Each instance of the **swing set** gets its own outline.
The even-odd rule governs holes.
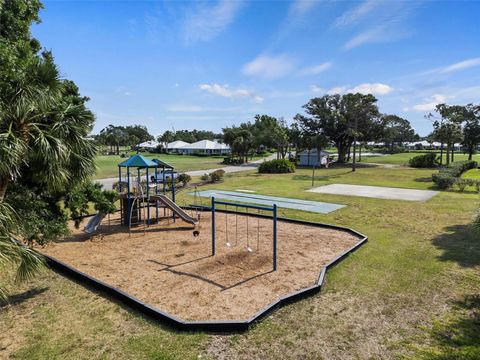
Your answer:
[[[254,253],[259,251],[260,239],[260,218],[263,217],[260,213],[260,211],[272,212],[273,228],[273,237],[272,241],[273,259],[273,271],[276,271],[277,267],[277,207],[275,203],[272,207],[233,203],[215,200],[213,196],[211,199],[212,223],[212,256],[215,256],[216,234],[216,205],[224,205],[226,210],[225,215],[225,243],[227,247],[232,248],[236,247],[238,244],[238,214],[246,214],[246,239],[247,245],[246,250],[250,253]],[[235,207],[235,212],[231,215],[235,217],[235,222],[233,226],[235,227],[235,234],[234,238],[229,238],[228,228],[229,222],[228,223],[229,217],[228,207]],[[252,246],[256,239],[250,237],[250,214],[257,218],[256,231],[257,229],[256,246]],[[249,213],[249,209],[257,211],[257,214]],[[245,212],[238,212],[239,207],[245,209]]]

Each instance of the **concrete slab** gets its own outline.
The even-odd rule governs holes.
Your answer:
[[[274,204],[281,208],[286,208],[306,211],[326,214],[341,208],[345,207],[345,205],[297,199],[291,198],[267,196],[263,195],[242,193],[233,191],[215,190],[205,190],[198,193],[201,197],[208,198],[213,196],[217,199],[225,200],[233,203],[237,202],[254,204],[271,206]],[[190,195],[194,196],[194,193],[189,193]]]
[[[417,190],[413,189],[397,188],[373,186],[342,184],[331,184],[307,190],[309,192],[329,194],[366,197],[373,198],[398,200],[415,201],[426,201],[439,193],[437,191],[427,190]]]

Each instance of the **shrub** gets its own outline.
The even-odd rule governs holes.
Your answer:
[[[464,172],[473,168],[475,168],[478,166],[477,161],[467,160],[463,161],[455,162],[444,168],[440,170],[437,174],[433,174],[432,177],[433,182],[441,189],[447,189],[451,187],[458,182],[459,178],[462,174]]]
[[[258,172],[261,173],[291,173],[295,172],[295,167],[294,163],[286,159],[276,159],[278,160],[274,160],[263,162],[259,167]]]
[[[474,226],[477,230],[478,231],[480,231],[480,209],[477,213],[477,215],[475,219],[473,224]]]
[[[185,173],[183,173],[178,175],[177,180],[183,184],[183,186],[186,186],[191,180],[191,176]]]
[[[415,156],[409,160],[409,165],[410,167],[419,168],[429,168],[436,167],[438,164],[438,158],[436,154],[434,153],[427,153],[427,154]]]
[[[205,174],[201,176],[201,180],[206,182],[207,181],[211,180],[210,179],[210,177],[208,173],[205,173]]]
[[[240,165],[244,163],[244,159],[239,158],[225,157],[222,163],[228,165]]]
[[[219,170],[214,171],[209,174],[209,178],[212,183],[218,182],[222,180],[225,173],[225,171],[221,169],[217,169]]]

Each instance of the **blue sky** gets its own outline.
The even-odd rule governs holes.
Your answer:
[[[431,123],[423,117],[439,102],[462,104],[473,102],[480,103],[480,29],[478,25],[480,2],[388,1],[370,0],[353,2],[320,0],[316,1],[201,1],[189,2],[171,1],[45,1],[45,9],[41,13],[42,23],[34,27],[33,32],[45,48],[52,50],[63,76],[76,81],[83,95],[91,97],[89,105],[97,117],[94,134],[107,125],[144,124],[154,135],[169,129],[200,129],[219,130],[223,127],[251,120],[256,113],[283,117],[289,122],[310,98],[328,93],[355,91],[376,94],[381,112],[396,114],[410,120],[420,134],[425,135],[431,130]]]

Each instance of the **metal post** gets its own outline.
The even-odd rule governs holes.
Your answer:
[[[172,201],[175,202],[175,185],[174,174],[174,170],[175,169],[171,168],[171,185],[172,197]],[[173,212],[173,219],[175,223],[176,217],[175,212]]]
[[[118,192],[120,193],[122,192],[121,175],[121,168],[122,167],[118,166],[119,179],[118,186]],[[121,200],[120,201],[121,222],[121,225],[123,225],[123,208]]]
[[[162,177],[163,191],[163,195],[167,194],[166,193],[166,179],[165,170],[165,166],[163,166],[162,169]]]
[[[277,206],[275,203],[273,206],[273,271],[277,271]]]
[[[150,207],[149,196],[150,198],[149,191],[149,176],[148,167],[147,165],[146,172],[146,190],[147,208],[147,223],[149,227],[150,225]]]
[[[159,194],[158,193],[158,164],[155,168],[155,195]],[[157,225],[159,221],[158,218],[158,200],[155,200],[156,208],[156,219]]]
[[[131,214],[130,208],[131,204],[130,203],[130,173],[128,165],[127,167],[127,214]],[[131,219],[130,215],[128,215],[128,225],[130,229],[131,223]]]
[[[312,179],[312,187],[314,186],[315,172],[315,164],[313,164]]]
[[[213,196],[211,199],[211,207],[212,215],[211,213],[212,221],[212,256],[216,255],[215,254],[215,199]]]

